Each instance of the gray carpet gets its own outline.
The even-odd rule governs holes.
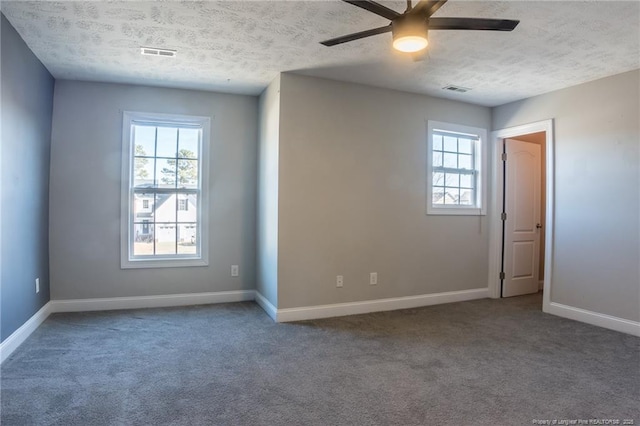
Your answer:
[[[634,337],[541,313],[541,295],[499,300],[483,300],[398,311],[275,325],[255,303],[244,303],[175,308],[52,315],[1,367],[1,425],[437,425],[531,425],[534,419],[634,419],[640,425],[640,339]]]

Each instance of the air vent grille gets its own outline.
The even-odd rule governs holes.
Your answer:
[[[472,89],[453,85],[448,85],[444,87],[443,86],[443,90],[451,91],[453,92],[464,93]]]
[[[176,50],[164,49],[145,47],[141,47],[141,54],[143,55],[156,56],[171,57],[175,57],[177,52]]]

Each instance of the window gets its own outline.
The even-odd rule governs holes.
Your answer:
[[[427,214],[442,215],[485,215],[485,206],[486,180],[483,175],[485,160],[486,130],[484,129],[433,121],[428,121],[427,168]]]
[[[123,163],[122,192],[121,245],[121,268],[155,267],[202,266],[208,264],[207,229],[207,215],[205,210],[207,205],[208,145],[210,118],[201,117],[123,112]]]

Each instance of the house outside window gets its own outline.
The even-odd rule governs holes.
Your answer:
[[[487,133],[485,129],[434,121],[428,121],[427,154],[427,214],[434,215],[484,215],[486,211],[486,180],[485,174]]]
[[[183,116],[132,112],[123,112],[123,164],[122,187],[121,250],[121,268],[156,267],[200,266],[208,265],[207,212],[208,151],[210,119],[206,117]]]

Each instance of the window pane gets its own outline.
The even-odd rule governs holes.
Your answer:
[[[177,155],[177,128],[165,127],[157,127],[157,157],[170,157],[175,158]]]
[[[123,256],[122,267],[146,267],[158,260],[157,266],[171,266],[174,259],[187,258],[180,265],[202,264],[200,257],[202,245],[207,243],[207,236],[200,234],[200,220],[207,220],[207,215],[202,213],[201,178],[202,171],[200,160],[208,142],[202,126],[210,121],[200,117],[188,117],[176,116],[171,118],[172,122],[166,121],[165,116],[151,113],[124,113],[125,139],[130,142],[123,154],[130,159],[123,171],[122,191],[128,190],[131,197],[127,200],[128,210],[121,218],[123,227],[128,225],[128,232],[121,237],[122,248],[128,250],[128,261]],[[136,260],[144,261],[136,265]]]
[[[445,184],[446,186],[457,187],[459,186],[460,180],[460,175],[456,174],[447,173],[446,175]]]
[[[443,164],[445,168],[458,168],[457,161],[457,157],[459,157],[455,154],[448,153],[444,153],[444,159]]]
[[[459,196],[459,189],[455,188],[446,188],[445,193],[445,204],[458,204]]]
[[[440,187],[434,187],[433,190],[432,199],[432,203],[435,204],[444,204],[444,188]]]
[[[134,158],[134,187],[149,187],[153,186],[153,175],[154,159],[150,158]]]
[[[459,168],[464,169],[471,170],[472,168],[472,157],[473,156],[469,155],[460,154],[459,157]]]
[[[135,145],[134,156],[148,156],[152,157],[155,156],[155,126],[149,126],[133,125],[134,133],[134,141]]]
[[[455,137],[445,136],[444,139],[444,151],[456,152],[458,151],[457,144],[457,138]]]
[[[460,192],[460,204],[463,205],[474,205],[474,197],[473,190],[467,189],[461,189]]]
[[[153,206],[154,194],[134,194],[133,212],[134,214],[134,222],[141,222],[144,220],[153,220]]]
[[[176,180],[176,160],[158,159],[156,162],[156,172],[157,186],[161,188],[175,188]]]
[[[156,206],[154,214],[154,218],[156,223],[165,222],[176,222],[176,194],[156,194]]]
[[[154,238],[154,225],[149,222],[145,222],[141,223],[134,223],[134,238],[133,247],[134,255],[154,255],[154,246],[153,242]]]
[[[184,158],[198,158],[198,145],[200,130],[198,129],[179,129],[179,157]]]
[[[427,207],[427,214],[478,214],[477,210],[467,207],[476,207],[480,208],[481,192],[479,185],[481,177],[480,162],[482,158],[482,144],[487,130],[438,122],[435,128],[436,122],[429,121],[429,136],[428,144],[432,160],[429,168],[431,173],[428,177],[430,185],[428,189],[429,197],[429,203]],[[441,212],[429,209],[437,206]]]
[[[459,143],[458,148],[459,152],[462,153],[468,154],[472,154],[472,141],[469,139],[459,139],[458,142]]]
[[[460,186],[466,188],[473,188],[473,177],[472,175],[462,174],[464,175],[460,175]]]
[[[435,186],[444,186],[444,173],[438,172],[434,172],[433,175],[433,180],[432,185]]]
[[[197,254],[197,228],[196,223],[189,223],[187,224],[180,224],[178,227],[178,254]]]
[[[442,152],[433,151],[433,166],[436,167],[442,167],[442,156],[443,156]]]
[[[442,138],[444,138],[440,135],[433,135],[433,150],[435,150],[442,151],[443,147]]]
[[[178,160],[178,187],[194,188],[198,188],[198,160]]]
[[[178,194],[178,215],[177,222],[197,222],[197,202],[198,202],[196,194]]]
[[[156,254],[176,254],[176,224],[162,224],[158,223],[156,226]]]

